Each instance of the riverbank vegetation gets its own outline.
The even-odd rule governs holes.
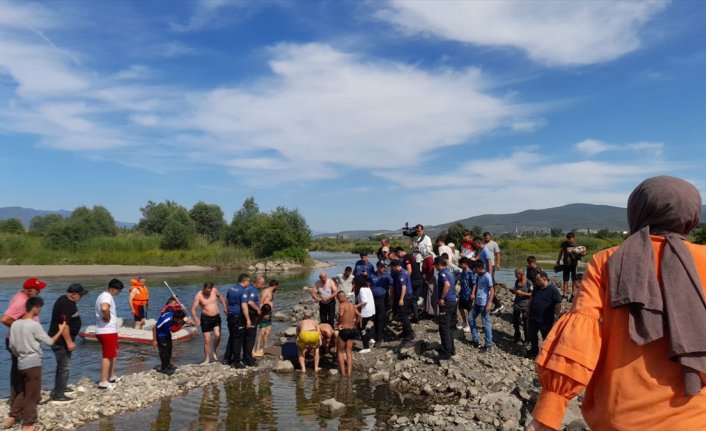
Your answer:
[[[6,264],[114,264],[137,265],[200,265],[222,268],[244,267],[261,258],[275,258],[309,264],[308,250],[311,239],[311,230],[299,211],[279,207],[267,213],[261,212],[253,197],[249,197],[234,215],[230,224],[225,221],[223,212],[218,205],[199,202],[189,210],[173,201],[157,203],[150,201],[141,209],[142,217],[139,223],[131,228],[117,228],[110,212],[102,206],[76,208],[67,219],[57,214],[34,217],[27,232],[18,220],[12,219],[0,223],[0,262]]]

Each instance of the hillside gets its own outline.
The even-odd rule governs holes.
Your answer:
[[[66,217],[70,215],[72,211],[62,210],[58,210],[54,211],[50,210],[38,210],[30,208],[16,207],[0,207],[0,220],[3,220],[11,218],[18,218],[26,228],[28,228],[31,220],[36,216],[44,216],[50,214],[58,214]],[[116,221],[116,226],[121,227],[130,227],[134,226],[134,223]]]
[[[607,229],[613,231],[622,231],[628,229],[626,208],[612,206],[577,203],[553,208],[541,209],[533,209],[511,214],[487,214],[471,217],[434,226],[425,226],[427,234],[433,237],[443,230],[456,223],[460,223],[469,228],[479,226],[486,230],[496,234],[518,232],[548,232],[553,228],[559,228],[565,232]],[[339,236],[345,238],[358,239],[367,238],[372,235],[385,234],[392,236],[401,236],[400,229],[394,231],[384,230],[364,230],[322,234],[316,237],[330,237]],[[702,222],[706,222],[706,205],[703,205],[701,218]]]

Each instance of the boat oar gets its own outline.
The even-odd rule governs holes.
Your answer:
[[[188,310],[184,304],[180,301],[178,297],[166,281],[163,281],[166,286],[169,290],[171,294],[177,301],[180,306],[184,311],[187,316],[191,321],[191,322],[195,322],[191,315],[190,315]]]

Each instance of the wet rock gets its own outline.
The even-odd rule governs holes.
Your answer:
[[[286,321],[290,318],[289,317],[286,313],[280,312],[275,312],[273,316],[273,317],[275,320],[276,321]]]
[[[292,326],[288,328],[283,332],[284,336],[288,337],[292,337],[296,336],[296,334],[297,328],[294,326]]]
[[[276,365],[275,366],[274,371],[278,373],[289,373],[294,372],[294,367],[291,361],[278,361]]]
[[[321,402],[319,405],[319,411],[320,415],[327,417],[332,417],[340,415],[344,413],[346,409],[346,405],[338,401],[334,398],[330,398]]]
[[[370,375],[368,380],[372,383],[387,381],[390,379],[390,373],[387,371],[381,371]]]
[[[327,375],[331,376],[335,376],[339,374],[339,373],[338,369],[332,368],[327,371]]]

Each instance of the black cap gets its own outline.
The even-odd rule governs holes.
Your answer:
[[[67,288],[67,292],[70,293],[77,293],[81,295],[81,296],[85,296],[89,292],[79,283],[73,283]]]

